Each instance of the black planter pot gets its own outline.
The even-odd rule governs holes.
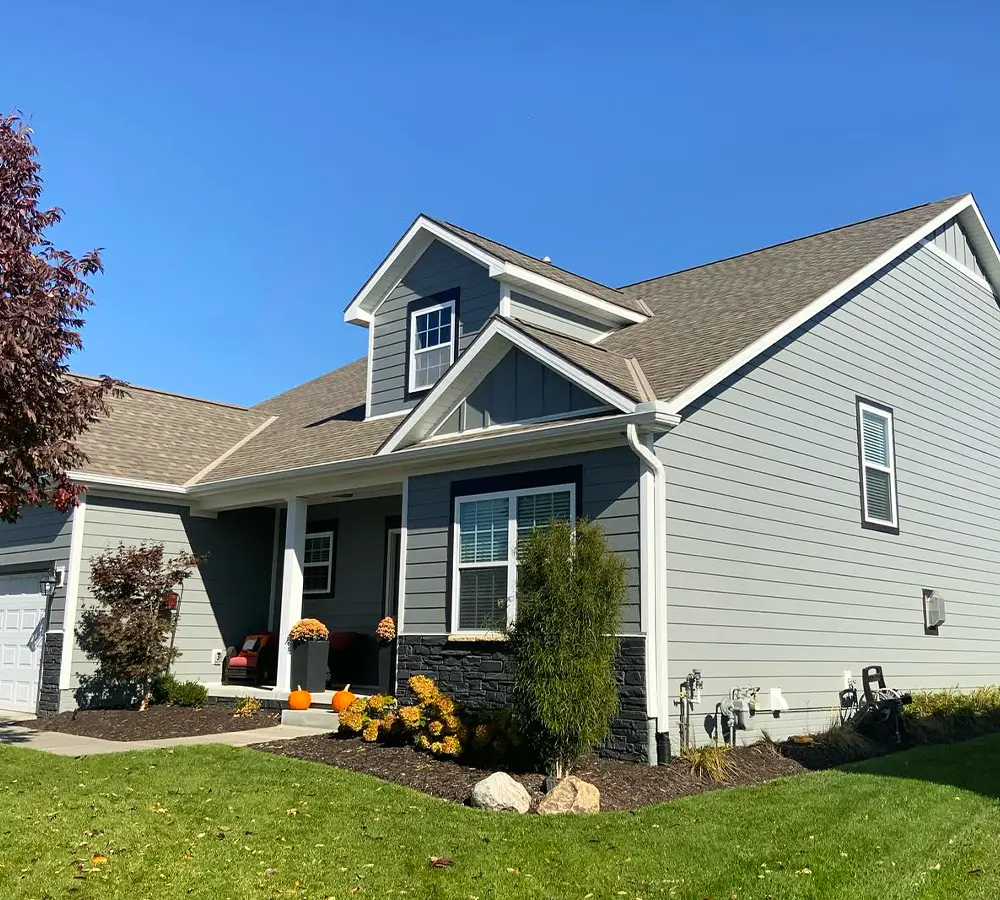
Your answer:
[[[395,694],[395,686],[393,682],[396,642],[394,640],[388,643],[380,642],[378,646],[378,682],[379,692],[385,694]]]
[[[329,644],[325,641],[307,641],[293,645],[291,664],[291,682],[293,690],[300,686],[310,692],[323,692],[326,688],[326,684],[329,650]]]

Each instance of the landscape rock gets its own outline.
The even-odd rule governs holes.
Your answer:
[[[495,811],[512,811],[520,813],[527,813],[530,806],[530,795],[522,785],[505,772],[496,772],[474,785],[469,799],[472,806]]]
[[[557,784],[540,802],[537,812],[541,814],[596,813],[600,811],[600,792],[596,786],[577,777],[570,775]]]

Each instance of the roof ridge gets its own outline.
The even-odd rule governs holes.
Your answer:
[[[271,402],[300,389],[317,382],[329,376],[361,362],[367,362],[368,355],[367,352],[364,356],[354,359],[326,372],[320,374],[304,382],[295,385],[275,395],[265,398],[249,408],[253,411],[266,412],[260,409],[263,405]]]
[[[970,191],[957,195],[923,203],[849,223],[778,242],[696,265],[683,268],[623,285],[616,289],[620,291],[651,282],[749,256],[806,240],[892,217],[925,207],[957,201],[969,195]]]
[[[621,289],[595,280],[578,272],[564,268],[544,259],[525,252],[488,236],[448,221],[425,214],[421,214],[436,223],[452,230],[457,229],[484,240],[488,241],[512,252],[526,256],[538,262],[606,289],[621,293]]]
[[[251,407],[187,394],[125,382],[122,388],[127,392],[132,390],[146,392],[214,406],[248,412],[253,411]],[[100,377],[70,372],[70,377],[88,381],[99,381]]]

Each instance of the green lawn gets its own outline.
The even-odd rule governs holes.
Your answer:
[[[884,900],[891,898],[1000,897],[1000,735],[956,746],[922,749],[840,771],[805,775],[754,788],[718,792],[643,810],[588,818],[518,817],[464,809],[353,773],[249,750],[207,746],[72,760],[12,747],[0,747],[0,898],[210,898],[334,897],[489,898],[493,897],[654,898],[760,898],[811,897]],[[452,858],[454,868],[430,868],[432,855]]]

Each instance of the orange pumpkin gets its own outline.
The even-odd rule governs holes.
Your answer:
[[[295,710],[307,710],[311,706],[312,698],[310,693],[299,686],[297,690],[290,692],[288,702],[290,709]]]
[[[350,690],[350,684],[347,684],[343,689],[336,692],[332,699],[332,707],[335,712],[339,713],[346,709],[358,698]]]

